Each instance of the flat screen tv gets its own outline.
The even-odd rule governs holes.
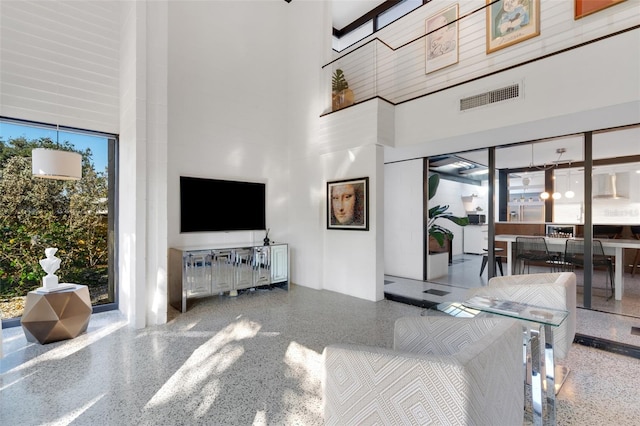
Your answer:
[[[260,183],[188,177],[180,176],[180,232],[240,231],[257,230],[266,230],[265,202],[266,184]]]

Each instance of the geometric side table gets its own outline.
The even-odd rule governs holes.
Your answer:
[[[88,326],[92,310],[88,287],[84,285],[75,285],[71,288],[54,292],[30,291],[27,296],[21,322],[23,330],[28,341],[33,342],[37,341],[42,344],[74,338],[86,331]]]

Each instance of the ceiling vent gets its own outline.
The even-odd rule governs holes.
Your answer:
[[[521,97],[522,90],[520,84],[516,83],[508,86],[480,94],[461,99],[460,100],[460,111],[464,111],[483,106]]]

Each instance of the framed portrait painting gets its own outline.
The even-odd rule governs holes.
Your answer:
[[[540,35],[540,0],[502,0],[495,2],[492,0],[486,0],[487,5],[486,10],[486,54],[490,53],[521,42],[536,36]]]
[[[358,230],[369,231],[368,177],[361,178],[331,182],[327,182],[327,229],[352,230]]]
[[[455,4],[429,17],[426,21],[426,74],[457,63],[459,58],[458,51],[458,45],[459,41],[458,34],[458,4]]]
[[[586,16],[602,10],[619,3],[620,3],[626,0],[574,0],[574,20],[576,20]]]

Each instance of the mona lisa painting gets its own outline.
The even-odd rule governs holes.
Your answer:
[[[327,182],[327,229],[354,230],[361,230],[368,231],[369,227],[368,196],[368,177],[331,182]]]

